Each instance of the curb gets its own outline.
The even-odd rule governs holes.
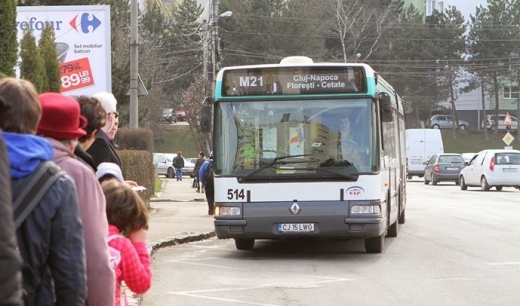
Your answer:
[[[186,243],[199,241],[211,238],[216,236],[215,232],[211,230],[211,232],[193,234],[185,237],[179,238],[169,238],[165,239],[161,242],[155,243],[151,246],[150,255],[151,256],[158,250],[165,247],[182,244]]]
[[[206,199],[200,198],[196,198],[189,200],[167,199],[169,198],[152,198],[150,199],[150,203],[153,202],[206,202]]]

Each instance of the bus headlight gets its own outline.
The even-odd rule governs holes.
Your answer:
[[[230,215],[234,216],[241,215],[241,211],[240,207],[232,206],[233,207],[225,206],[217,206],[215,210],[215,214],[218,215]]]
[[[381,209],[379,204],[369,204],[367,205],[353,205],[351,208],[351,213],[352,215],[359,214],[376,214],[380,215],[381,213]]]

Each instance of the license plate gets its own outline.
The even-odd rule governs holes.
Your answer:
[[[314,223],[283,223],[278,225],[279,232],[286,233],[298,233],[313,232],[314,230]]]
[[[422,164],[422,161],[420,160],[411,160],[411,164]]]
[[[447,167],[446,170],[451,171],[451,170],[455,171],[459,170],[459,168],[453,167]]]
[[[517,172],[517,168],[503,168],[503,172]]]

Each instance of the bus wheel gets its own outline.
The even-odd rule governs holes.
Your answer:
[[[254,244],[255,240],[253,239],[235,238],[235,245],[237,250],[249,250],[253,249]]]
[[[406,220],[406,209],[404,208],[401,213],[399,217],[398,221],[400,224],[404,224]]]
[[[384,234],[381,235],[377,237],[366,238],[365,241],[365,249],[367,253],[381,253],[383,249],[384,245]]]
[[[398,235],[398,223],[400,208],[400,204],[399,204],[397,210],[397,217],[395,221],[388,229],[387,234],[386,236],[391,237],[397,237]],[[391,214],[389,213],[388,220],[390,223],[390,216]],[[398,203],[399,203],[399,199],[398,198]],[[390,209],[389,210],[390,212]]]
[[[396,220],[389,228],[387,234],[388,237],[397,237],[398,235],[398,223],[399,223],[397,219]]]

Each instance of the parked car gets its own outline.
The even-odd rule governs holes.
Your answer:
[[[464,167],[465,163],[464,159],[461,154],[449,153],[434,154],[427,163],[424,172],[424,184],[428,185],[431,180],[432,185],[437,185],[438,182],[451,181],[455,182],[458,186],[459,182],[459,176],[460,172]]]
[[[177,121],[187,121],[187,116],[185,111],[181,110],[177,110],[176,112],[175,110],[175,113]]]
[[[153,160],[155,171],[157,175],[164,175],[168,178],[172,178],[175,176],[175,172],[174,168],[172,164],[173,158],[175,156],[174,154],[154,153],[153,156]]]
[[[482,129],[486,128],[489,130],[493,129],[495,125],[495,115],[487,115],[485,120],[482,121],[481,126]],[[498,117],[498,130],[507,130],[508,126],[504,125],[504,123],[506,116],[505,114],[500,114]],[[510,115],[512,123],[512,124],[509,129],[516,130],[518,127],[518,119],[514,116]]]
[[[429,120],[429,127],[435,129],[443,129],[452,128],[453,126],[454,121],[451,115],[433,115]],[[458,125],[462,131],[463,130],[468,129],[470,126],[468,122],[463,120],[458,119]]]
[[[164,109],[163,112],[161,120],[164,122],[169,123],[175,123],[177,122],[177,118],[173,111],[174,110],[170,108],[168,109]]]
[[[516,150],[496,149],[482,151],[476,154],[467,166],[461,171],[459,180],[461,189],[466,191],[468,187],[476,186],[480,186],[481,190],[487,191],[494,186],[499,192],[504,187],[514,187],[520,190],[520,151]]]

